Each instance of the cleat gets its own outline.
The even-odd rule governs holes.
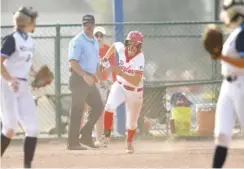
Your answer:
[[[126,145],[126,152],[127,154],[131,154],[134,153],[134,148],[132,144],[132,142],[127,142]]]
[[[100,147],[108,147],[108,143],[110,142],[110,138],[105,136],[104,134],[100,139],[95,142],[95,146],[96,145]]]

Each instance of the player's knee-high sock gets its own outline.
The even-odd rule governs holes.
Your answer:
[[[135,136],[136,129],[133,130],[129,129],[127,131],[127,142],[132,142],[133,140],[134,134]]]
[[[5,151],[9,145],[11,141],[11,139],[7,137],[2,133],[1,134],[1,155],[2,157]]]
[[[110,137],[111,132],[113,123],[113,112],[111,112],[105,111],[104,114],[104,134],[106,137]]]
[[[25,138],[24,147],[24,167],[27,168],[31,168],[31,164],[34,156],[37,142],[37,138],[35,137],[27,137]]]
[[[228,148],[226,147],[221,146],[217,146],[215,150],[213,162],[212,167],[215,168],[222,168],[225,162],[227,156],[228,150]]]

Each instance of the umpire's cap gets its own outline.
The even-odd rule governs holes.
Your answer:
[[[92,15],[88,15],[90,14],[83,16],[82,23],[82,24],[89,23],[93,23],[94,25],[95,21],[95,17]]]

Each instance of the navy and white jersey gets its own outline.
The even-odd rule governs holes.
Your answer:
[[[229,36],[223,46],[222,55],[234,58],[243,58],[244,60],[244,24],[241,25],[233,30],[233,31]],[[223,76],[236,75],[244,75],[244,68],[238,68],[226,62],[222,61],[221,60],[222,65],[222,69],[221,72]]]
[[[28,34],[16,31],[4,37],[2,41],[1,53],[1,57],[6,57],[4,64],[7,70],[10,75],[11,76],[15,78],[22,78],[27,79],[29,74],[30,68],[31,68],[34,50],[34,42],[33,40]]]

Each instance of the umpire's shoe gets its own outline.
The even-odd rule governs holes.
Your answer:
[[[24,164],[24,168],[26,169],[27,168],[31,168],[31,163],[27,163],[29,164]]]
[[[87,148],[82,146],[83,145],[77,144],[75,144],[71,145],[73,144],[68,144],[67,147],[68,150],[87,150]]]
[[[100,147],[108,147],[108,143],[110,142],[110,137],[106,137],[104,134],[100,139],[95,142],[95,146],[96,145]]]
[[[86,138],[81,136],[79,140],[81,144],[85,144],[83,145],[93,148],[99,148],[99,146],[95,145],[95,144],[92,138]]]

